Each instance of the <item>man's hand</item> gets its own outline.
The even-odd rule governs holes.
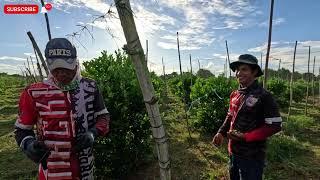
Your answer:
[[[97,128],[93,128],[89,129],[86,133],[82,134],[79,135],[76,140],[76,144],[75,148],[77,152],[82,151],[80,150],[85,149],[89,147],[92,147],[94,143],[95,138],[97,137],[98,133],[96,129]]]
[[[236,130],[232,130],[228,132],[227,133],[227,137],[230,139],[237,141],[245,141],[244,133],[242,133]]]
[[[216,146],[220,146],[223,142],[224,138],[222,134],[221,133],[217,133],[213,138],[212,143]]]
[[[38,141],[34,138],[30,138],[29,140],[28,138],[24,144],[23,150],[24,152],[27,156],[29,158],[36,163],[46,163],[46,161],[50,154],[50,150],[42,141]]]

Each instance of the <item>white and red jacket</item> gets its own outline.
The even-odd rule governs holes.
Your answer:
[[[92,148],[88,148],[78,152],[74,151],[75,140],[78,135],[84,133],[94,126],[97,130],[99,135],[106,135],[109,130],[107,118],[105,118],[108,112],[105,107],[103,99],[96,85],[95,81],[80,77],[78,87],[72,90],[66,91],[60,90],[52,81],[48,80],[43,82],[30,85],[21,94],[19,105],[19,115],[15,124],[16,128],[16,139],[21,148],[25,140],[34,136],[33,129],[35,125],[37,132],[36,136],[38,141],[42,141],[52,150],[51,154],[47,160],[47,170],[43,170],[42,166],[39,164],[39,179],[93,179],[93,161]]]

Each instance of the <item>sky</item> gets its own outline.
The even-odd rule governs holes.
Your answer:
[[[165,65],[166,73],[179,72],[179,65],[176,34],[179,32],[182,68],[183,71],[190,71],[189,59],[191,54],[193,72],[197,71],[199,67],[198,60],[201,68],[209,70],[216,75],[223,72],[226,61],[226,46],[225,42],[227,39],[231,62],[236,61],[239,55],[247,53],[255,55],[260,61],[262,52],[263,70],[267,47],[270,0],[131,0],[131,6],[133,11],[138,32],[142,46],[146,50],[146,40],[148,40],[148,68],[158,74],[162,74],[162,56]],[[117,11],[112,0],[47,0],[53,7],[48,13],[52,37],[67,37],[77,48],[80,62],[87,61],[100,56],[103,49],[110,53],[123,47],[125,40],[120,22],[118,18]],[[311,73],[314,57],[316,56],[315,74],[319,74],[320,60],[320,41],[319,34],[320,0],[275,0],[274,9],[271,53],[269,68],[278,69],[279,59],[281,59],[281,67],[292,69],[293,54],[295,41],[298,41],[295,70],[301,72],[307,72],[308,56],[308,46],[311,46],[310,67]],[[26,32],[31,31],[41,50],[44,51],[48,38],[44,15],[40,13],[32,15],[9,15],[4,13],[4,4],[40,4],[40,0],[0,0],[0,19],[1,25],[0,32],[0,72],[15,73],[20,74],[28,57],[35,57],[31,43]]]

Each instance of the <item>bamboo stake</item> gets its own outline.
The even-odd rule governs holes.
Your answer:
[[[49,40],[51,40],[51,35],[49,21],[48,14],[45,12],[44,14],[46,22],[46,24],[48,35]],[[44,1],[45,0],[40,0],[41,2],[42,7],[44,7],[45,6]]]
[[[47,76],[48,76],[49,72],[45,61],[39,48],[33,36],[29,30],[27,33],[27,36],[28,34],[30,40],[31,40],[33,47],[37,53],[39,57],[42,64],[41,64],[45,71]]]
[[[32,57],[30,55],[30,59],[34,73],[35,79],[38,81],[37,77],[36,79],[37,76],[35,68]]]
[[[37,67],[38,71],[41,81],[44,79],[43,76],[42,71],[38,58],[37,54],[34,48],[34,51],[37,63]]]
[[[191,76],[191,87],[193,83],[192,81],[193,77],[192,79],[193,74],[192,67],[192,63],[191,54],[189,54],[190,66],[191,70],[190,68]]]
[[[167,138],[164,126],[162,122],[158,104],[158,99],[155,95],[154,88],[151,81],[150,75],[146,66],[145,59],[143,51],[136,28],[129,0],[115,0],[117,10],[126,40],[127,44],[124,48],[127,52],[131,58],[136,71],[137,76],[143,96],[146,107],[148,113],[151,126],[152,132],[153,137],[156,143],[156,148],[158,153],[158,157],[160,169],[160,178],[163,180],[171,180],[170,162],[169,155]]]
[[[146,40],[146,62],[148,68],[148,40]]]
[[[179,41],[179,36],[178,35],[179,35],[177,31],[177,40],[178,53],[179,63],[180,71],[180,75],[182,75],[182,71],[181,62],[180,50]]]
[[[271,45],[272,29],[273,14],[274,0],[271,0],[270,19],[269,17],[269,29],[268,42],[266,58],[265,68],[264,75],[264,81],[263,85],[265,89],[267,89],[267,85],[268,73],[268,66],[270,50]]]
[[[314,82],[315,84],[314,80],[315,68],[315,64],[316,56],[314,56],[313,68],[312,79],[312,89],[313,103],[313,109],[315,105],[315,91]]]
[[[230,62],[229,53],[227,40],[225,41],[227,54],[228,66],[226,63],[226,78],[227,76],[227,69],[229,65],[230,67]],[[229,78],[231,78],[231,70],[229,67]]]
[[[311,50],[311,46],[307,46],[309,47],[308,60],[308,66],[307,81],[307,87],[306,94],[305,109],[305,114],[306,116],[308,111],[307,110],[308,99],[309,93],[308,94],[309,88],[310,76],[309,72],[310,74],[309,70],[310,66],[310,58]]]
[[[293,83],[293,79],[295,67],[296,50],[297,46],[297,40],[295,43],[294,51],[293,62],[292,71],[290,83],[290,97],[289,106],[287,120],[288,121],[290,116],[292,103],[293,95],[293,88],[292,90]]]

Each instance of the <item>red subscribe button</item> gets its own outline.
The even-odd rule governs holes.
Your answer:
[[[7,14],[37,14],[39,11],[39,7],[38,5],[28,4],[13,4],[15,5],[11,4],[13,5],[4,5],[4,13]]]

